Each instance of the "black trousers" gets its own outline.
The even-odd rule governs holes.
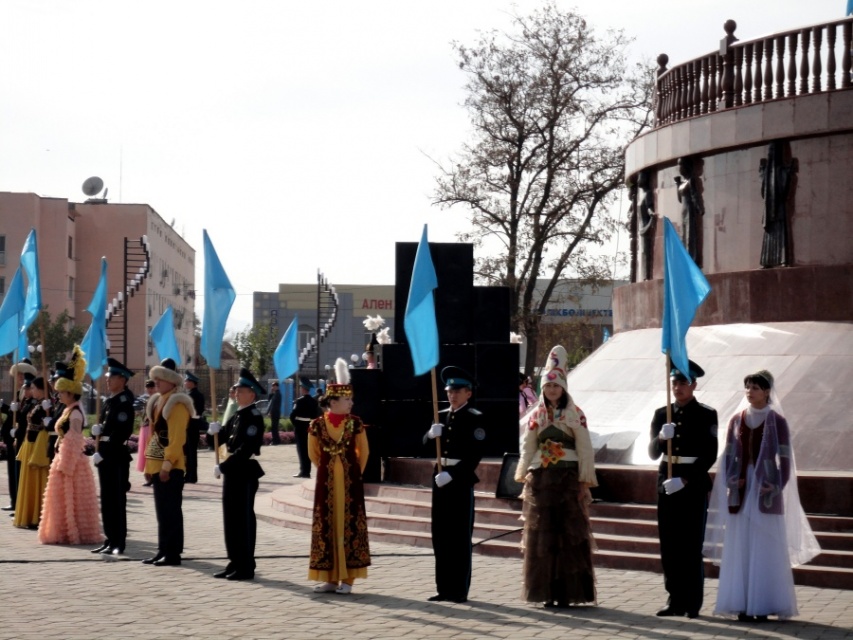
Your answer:
[[[169,478],[168,482],[162,482],[157,473],[152,477],[155,508],[158,525],[158,554],[169,559],[179,558],[183,552],[184,538],[184,531],[182,509],[182,492],[184,484],[184,470],[174,469],[169,472]]]
[[[447,598],[463,600],[467,598],[471,580],[472,562],[472,538],[474,519],[474,497],[472,485],[455,480],[439,489],[433,479],[432,496],[432,539],[436,569],[435,573],[437,593]]]
[[[16,502],[20,469],[20,462],[16,460],[16,453],[13,440],[11,445],[6,443],[6,457],[8,480],[8,487],[10,495],[10,504],[14,509]]]
[[[271,426],[270,433],[271,431],[271,438],[272,444],[280,444],[281,440],[280,437],[279,428],[280,416],[278,415],[270,414]]]
[[[105,538],[111,547],[125,548],[127,533],[127,516],[126,512],[127,492],[129,480],[129,462],[119,453],[115,453],[110,457],[104,458],[97,466],[100,488],[100,498],[101,512]]]
[[[311,470],[311,462],[308,453],[308,422],[300,420],[294,420],[294,430],[297,452],[299,463],[299,474],[305,477],[309,477]]]
[[[658,493],[658,521],[661,556],[665,588],[669,595],[669,606],[677,611],[698,612],[702,607],[703,595],[704,568],[702,551],[707,513],[707,492],[699,490],[691,491],[689,486],[671,495]]]
[[[257,524],[253,506],[259,483],[259,479],[236,473],[223,474],[223,488],[222,499],[224,523],[225,546],[229,562],[226,570],[253,575],[255,568],[254,550],[255,550]]]

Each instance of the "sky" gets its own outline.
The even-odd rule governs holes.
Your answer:
[[[469,137],[463,74],[458,68],[450,42],[476,43],[478,31],[509,30],[513,13],[527,13],[541,2],[493,0],[385,0],[296,2],[289,0],[149,0],[143,3],[126,0],[3,0],[0,11],[0,191],[25,192],[83,202],[82,182],[95,174],[104,180],[110,202],[148,203],[197,250],[196,289],[203,289],[202,229],[207,229],[238,295],[229,319],[229,330],[241,330],[252,322],[252,291],[277,291],[279,283],[314,283],[320,269],[332,284],[393,284],[395,242],[417,242],[426,223],[432,242],[452,242],[468,222],[462,209],[442,210],[430,204],[439,162],[448,162]],[[604,0],[581,3],[579,11],[597,31],[622,28],[632,40],[630,59],[652,61],[664,51],[674,65],[717,49],[723,24],[730,17],[738,22],[737,36],[746,39],[843,17],[847,0],[697,0],[693,2]],[[572,9],[576,3],[557,1],[559,8]]]

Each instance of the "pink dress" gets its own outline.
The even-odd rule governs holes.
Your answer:
[[[84,417],[77,402],[64,409],[62,417],[56,422],[56,429],[60,434],[56,455],[51,466],[44,498],[38,533],[39,542],[46,544],[90,544],[102,541],[97,497],[92,467],[84,451],[85,444],[82,431],[84,424]],[[61,430],[67,430],[63,436]]]

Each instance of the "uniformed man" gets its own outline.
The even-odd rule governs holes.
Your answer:
[[[97,468],[100,485],[100,496],[101,512],[105,538],[103,544],[91,552],[117,556],[124,553],[127,534],[126,496],[129,486],[129,468],[132,457],[126,443],[133,431],[135,414],[133,393],[126,386],[133,373],[120,362],[113,358],[108,358],[107,382],[110,395],[101,409],[100,421],[91,428],[92,436],[99,437],[98,448],[92,459]]]
[[[255,564],[256,518],[253,505],[263,471],[255,458],[261,453],[265,428],[263,415],[254,403],[266,392],[247,368],[242,368],[237,384],[236,395],[238,409],[225,425],[223,432],[228,456],[214,468],[214,475],[217,479],[224,476],[222,498],[225,544],[229,561],[226,568],[214,574],[214,578],[224,578],[230,580],[250,580],[254,578]],[[220,432],[220,424],[212,421],[207,432],[211,435]]]
[[[437,593],[428,599],[432,601],[449,601],[461,603],[467,601],[471,578],[472,556],[472,537],[474,518],[474,502],[473,487],[479,480],[474,472],[481,459],[486,432],[483,426],[482,414],[470,404],[474,383],[472,375],[457,367],[445,367],[440,374],[451,406],[440,413],[440,422],[432,425],[423,438],[424,444],[430,444],[434,455],[434,440],[438,437],[441,447],[440,469],[437,463],[432,486],[432,538],[436,567],[436,581]]]
[[[145,479],[153,484],[154,502],[158,525],[158,550],[155,556],[145,559],[143,563],[158,566],[180,566],[184,540],[184,533],[182,509],[182,495],[186,465],[184,450],[190,418],[194,415],[193,403],[188,395],[177,390],[183,380],[172,359],[168,358],[150,370],[150,377],[155,381],[157,392],[149,398],[145,409],[153,432],[146,448]]]
[[[280,391],[278,381],[273,381],[270,386],[270,395],[266,414],[270,417],[271,425],[270,431],[271,433],[271,444],[275,446],[280,444],[279,423],[280,421],[282,397]]]
[[[311,380],[306,377],[300,377],[300,397],[295,401],[289,418],[293,426],[299,463],[299,471],[292,477],[305,478],[310,478],[311,463],[308,453],[308,428],[311,422],[322,414],[317,399],[310,394],[313,387]]]
[[[14,516],[18,486],[20,462],[16,460],[15,437],[21,415],[25,420],[26,413],[22,404],[26,394],[23,389],[26,373],[34,377],[38,372],[29,359],[25,358],[10,367],[10,375],[16,379],[15,386],[17,397],[8,405],[4,405],[3,410],[5,416],[0,433],[2,440],[6,447],[6,456],[8,479],[8,487],[10,498],[10,504],[1,508],[4,511],[11,511],[10,516]]]
[[[661,557],[666,591],[670,594],[666,605],[657,612],[657,616],[698,616],[703,600],[704,567],[702,554],[708,495],[712,485],[708,471],[717,457],[717,414],[715,410],[698,402],[694,396],[696,380],[705,373],[695,362],[689,361],[689,371],[687,375],[674,368],[671,372],[671,386],[675,402],[671,406],[672,422],[667,422],[666,407],[659,408],[655,413],[651,426],[650,457],[655,460],[662,456],[658,477],[658,521]],[[667,443],[672,440],[672,477],[668,478]]]
[[[208,425],[204,416],[205,406],[206,402],[204,396],[198,388],[199,378],[191,372],[187,371],[184,376],[184,389],[191,399],[195,410],[195,417],[193,421],[199,434],[207,433]],[[208,449],[212,451],[214,447],[212,438],[208,438]],[[191,482],[197,482],[193,478]]]

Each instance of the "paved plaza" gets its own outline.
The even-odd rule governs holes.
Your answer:
[[[800,616],[792,621],[750,625],[710,616],[718,582],[707,580],[705,606],[698,620],[658,618],[653,613],[666,601],[660,574],[602,569],[597,571],[599,606],[556,611],[519,601],[521,564],[518,560],[474,555],[474,576],[469,602],[462,604],[426,602],[434,592],[432,551],[373,541],[373,562],[368,580],[356,582],[353,595],[314,594],[307,573],[309,534],[258,521],[257,574],[255,582],[230,582],[213,579],[211,574],[225,566],[219,482],[212,478],[213,453],[200,451],[200,483],[185,488],[184,501],[186,547],[182,567],[151,567],[137,561],[155,553],[156,530],[152,495],[135,469],[130,473],[133,487],[129,497],[129,535],[126,559],[107,560],[88,552],[90,547],[44,546],[37,543],[36,532],[13,528],[11,521],[0,530],[0,638],[88,639],[159,638],[395,638],[399,639],[564,638],[792,638],[823,639],[853,637],[853,591],[797,587]],[[264,447],[260,461],[266,471],[256,505],[259,514],[270,513],[268,492],[299,481],[291,477],[297,468],[294,446]]]

